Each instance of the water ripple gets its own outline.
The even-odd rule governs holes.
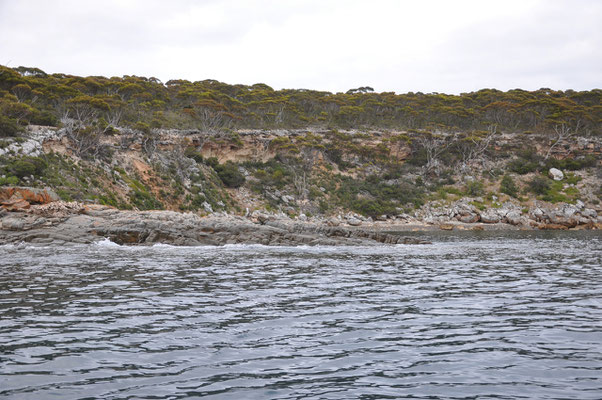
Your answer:
[[[358,247],[285,247],[243,246],[174,248],[170,246],[126,247],[103,243],[88,246],[54,247],[0,246],[0,397],[24,399],[52,398],[163,399],[197,398],[362,399],[389,398],[550,398],[599,399],[602,393],[602,260],[600,235],[594,232],[535,233],[531,232],[491,233],[432,233],[434,245]]]

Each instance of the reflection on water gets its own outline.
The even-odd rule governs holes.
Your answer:
[[[0,246],[0,397],[24,399],[73,398],[221,398],[345,399],[354,398],[557,398],[596,399],[602,398],[602,260],[599,233],[431,233],[434,244],[421,246],[281,248],[246,246],[179,248],[167,246],[121,247],[105,242],[92,246],[57,247]]]

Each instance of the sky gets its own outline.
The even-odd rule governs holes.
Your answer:
[[[196,0],[0,0],[0,64],[11,67],[24,66],[40,68],[48,73],[113,76],[133,75],[157,78],[165,82],[171,79],[203,80],[213,79],[232,84],[265,83],[276,89],[299,88],[337,92],[368,85],[378,92],[462,93],[486,88],[535,90],[541,88],[587,90],[602,87],[602,1],[596,0],[452,0],[405,0]]]

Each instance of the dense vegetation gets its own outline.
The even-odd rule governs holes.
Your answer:
[[[338,93],[296,89],[274,90],[265,84],[231,85],[213,80],[194,82],[175,79],[162,84],[158,79],[129,76],[109,78],[48,74],[36,68],[0,68],[0,149],[27,140],[21,136],[28,124],[60,127],[70,145],[62,154],[48,153],[33,157],[9,153],[0,157],[0,185],[52,186],[64,200],[92,201],[123,208],[155,209],[164,208],[199,211],[241,210],[232,193],[244,189],[261,199],[267,208],[293,214],[335,213],[348,210],[372,217],[408,212],[430,200],[448,200],[469,196],[493,206],[500,195],[523,202],[530,197],[552,202],[575,202],[581,194],[576,186],[582,178],[569,171],[595,170],[599,163],[595,146],[592,151],[575,150],[576,137],[598,140],[602,133],[602,91],[511,90],[504,92],[492,88],[459,95],[411,93],[375,93],[369,86]],[[260,151],[271,156],[223,161],[203,153],[210,147],[235,153],[265,139]],[[278,129],[295,130],[295,134],[260,137],[245,136],[243,129]],[[145,173],[124,163],[125,153],[134,150],[141,156],[137,159],[149,167]],[[165,131],[172,128],[191,130],[180,142],[166,144]],[[546,176],[552,166],[566,172],[565,182],[554,182]],[[500,142],[502,133],[515,135],[511,141]],[[602,189],[598,189],[591,201],[598,203]]]
[[[11,69],[0,65],[0,135],[12,136],[25,124],[56,125],[69,118],[103,131],[119,125],[145,128],[189,128],[212,131],[234,128],[260,128],[324,126],[343,128],[374,127],[385,128],[464,130],[479,130],[495,124],[500,130],[543,131],[557,129],[562,126],[566,129],[599,135],[602,128],[602,90],[580,91],[557,91],[546,89],[527,91],[518,89],[504,92],[490,88],[459,95],[411,93],[397,94],[391,92],[375,93],[368,87],[352,89],[345,93],[337,93],[300,89],[275,90],[265,84],[245,85],[232,85],[212,80],[197,81],[173,80],[163,83],[157,79],[132,76],[106,78],[101,76],[81,77],[62,74],[47,74],[39,69],[22,67]]]

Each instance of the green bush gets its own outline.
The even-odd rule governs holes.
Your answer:
[[[219,164],[219,162],[217,158],[215,157],[209,157],[209,158],[205,160],[205,164],[213,168],[214,170]]]
[[[0,137],[13,137],[18,135],[23,129],[17,122],[16,120],[0,114]]]
[[[549,159],[546,163],[546,168],[556,168],[562,170],[567,170],[574,171],[595,166],[596,164],[596,160],[595,156],[591,155],[586,155],[585,157],[577,158],[578,159],[568,158],[560,160],[554,159]]]
[[[519,152],[518,158],[513,160],[508,163],[507,167],[509,171],[522,175],[540,170],[543,163],[543,158],[537,154],[535,150],[530,148],[528,148]]]
[[[143,191],[135,189],[130,195],[130,199],[132,203],[136,207],[141,210],[154,210],[163,208],[163,204],[147,191]]]
[[[533,172],[536,172],[540,167],[539,163],[522,158],[518,158],[509,162],[507,166],[508,170],[515,173],[522,175]]]
[[[151,130],[151,128],[149,124],[145,122],[139,121],[134,124],[133,129],[140,131],[145,134],[150,134]]]
[[[388,203],[380,201],[375,201],[367,199],[358,199],[353,201],[351,205],[352,210],[365,216],[376,217],[380,215],[386,214],[390,214],[395,213],[395,207]]]
[[[502,193],[504,193],[508,195],[516,198],[518,194],[518,188],[516,184],[510,175],[505,175],[502,179],[500,188]]]
[[[199,163],[203,163],[203,158],[201,154],[193,147],[187,147],[185,151],[185,156],[192,159],[196,162]]]
[[[224,164],[218,164],[213,167],[225,186],[232,188],[236,188],[242,186],[245,182],[245,177],[239,170],[237,165],[229,161]]]
[[[41,176],[47,167],[46,162],[42,158],[36,157],[25,157],[23,158],[14,160],[7,165],[7,169],[14,175],[21,179],[27,176],[33,175],[34,176]]]
[[[33,115],[30,122],[33,124],[47,126],[58,126],[59,121],[57,117],[49,111],[45,110],[46,111],[37,112]]]
[[[475,197],[476,196],[482,196],[484,193],[484,187],[483,182],[474,180],[475,181],[469,181],[465,186],[465,192],[467,195]]]
[[[13,176],[8,176],[6,177],[0,177],[0,186],[14,186],[18,184],[19,183],[19,179],[17,177]]]
[[[417,207],[423,203],[424,194],[424,190],[408,182],[401,182],[397,184],[391,185],[384,183],[378,176],[374,175],[366,178],[365,180],[355,179],[348,177],[339,176],[340,184],[331,197],[330,202],[337,206],[341,206],[352,210],[366,216],[375,217],[379,215],[396,213],[396,207],[406,204],[412,204]]]
[[[536,176],[527,183],[529,191],[538,195],[543,195],[547,194],[551,187],[551,182],[548,178],[541,176]]]

